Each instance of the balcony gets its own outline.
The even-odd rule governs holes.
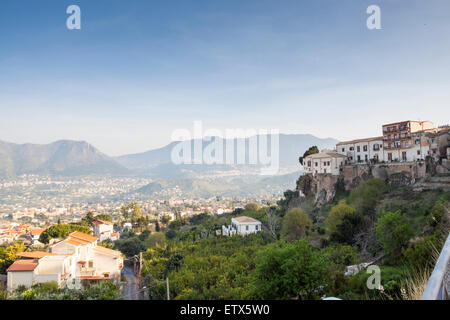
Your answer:
[[[440,255],[437,261],[434,269],[432,273],[422,297],[422,300],[450,300],[450,235],[449,235],[444,245]]]

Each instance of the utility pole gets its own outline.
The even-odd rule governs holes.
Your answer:
[[[139,259],[139,276],[141,276],[142,264],[143,264],[142,261],[142,252],[140,252]]]
[[[169,287],[169,280],[167,276],[166,280],[166,284],[167,296],[167,300],[170,300]]]

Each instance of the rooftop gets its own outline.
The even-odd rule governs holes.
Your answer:
[[[237,221],[239,222],[256,223],[257,223],[261,222],[253,218],[245,216],[242,216],[240,217],[233,218]]]
[[[112,255],[118,257],[120,257],[122,252],[110,249],[101,246],[97,246],[93,248],[94,251],[105,254]]]
[[[71,240],[82,241],[92,243],[98,240],[98,238],[94,236],[83,233],[78,231],[75,231],[69,234],[69,239]]]
[[[17,260],[5,271],[9,272],[24,271],[33,271],[37,268],[38,264],[38,261],[36,260]]]
[[[336,146],[348,144],[352,144],[364,142],[369,142],[374,141],[381,140],[384,138],[381,136],[379,137],[375,137],[360,139],[353,140],[340,142]]]
[[[48,252],[40,251],[33,251],[31,252],[23,252],[16,254],[17,256],[25,258],[38,259],[42,258],[46,256],[54,256],[57,254]],[[29,261],[28,259],[27,261]]]

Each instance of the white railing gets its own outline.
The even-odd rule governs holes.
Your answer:
[[[434,269],[429,280],[426,288],[422,297],[422,300],[449,300],[450,298],[449,294],[450,286],[450,274],[449,270],[450,264],[450,235],[449,235],[444,245],[440,255],[437,261]]]

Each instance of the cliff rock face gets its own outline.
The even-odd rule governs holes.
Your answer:
[[[340,176],[336,176],[329,174],[321,174],[313,176],[312,174],[307,174],[302,176],[301,176],[297,182],[297,192],[298,190],[301,197],[302,193],[305,196],[314,196],[314,202],[316,206],[321,206],[326,203],[332,200],[336,193],[336,185]]]
[[[348,191],[355,189],[362,183],[372,178],[379,178],[391,185],[400,186],[412,185],[416,183],[424,180],[427,175],[425,163],[415,162],[410,162],[406,163],[400,163],[378,164],[374,165],[366,164],[351,165],[343,167],[339,175],[323,174],[305,174],[298,179],[296,191],[299,191],[299,199],[292,199],[290,206],[295,206],[303,201],[301,198],[312,197],[315,206],[319,207],[331,201],[334,197],[338,188]]]

